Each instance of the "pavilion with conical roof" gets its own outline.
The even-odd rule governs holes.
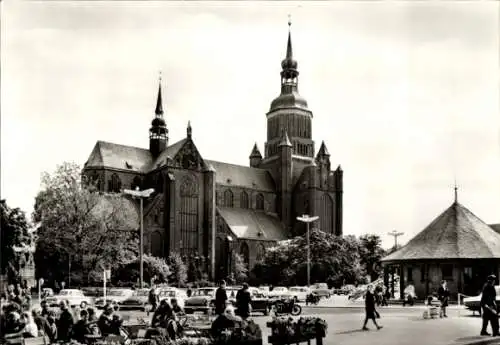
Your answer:
[[[453,300],[457,299],[457,294],[477,295],[489,274],[495,274],[498,278],[500,265],[500,235],[468,209],[458,202],[455,194],[455,202],[450,206],[404,246],[381,260],[384,267],[384,278],[387,286],[393,286],[394,273],[398,272],[401,277],[400,282],[400,291],[402,299],[404,289],[410,283],[414,285],[418,300],[422,299],[431,294],[436,293],[442,280],[446,280]]]

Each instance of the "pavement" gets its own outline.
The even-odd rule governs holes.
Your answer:
[[[364,320],[364,310],[356,308],[335,307],[331,308],[317,307],[305,307],[301,316],[316,316],[325,320],[328,324],[327,336],[324,340],[324,345],[386,345],[390,344],[409,345],[419,345],[423,344],[438,345],[500,345],[500,338],[478,336],[481,326],[481,318],[476,316],[465,310],[454,308],[448,310],[448,318],[426,320],[422,318],[423,307],[411,307],[400,308],[383,307],[378,309],[381,315],[377,322],[384,327],[377,331],[371,321],[368,323],[369,331],[362,331],[361,327]],[[270,330],[265,323],[271,320],[272,316],[253,316],[254,321],[260,325],[263,333],[263,343],[268,344],[267,339],[270,334]],[[145,313],[139,312],[125,312],[133,318],[137,316],[147,318]]]

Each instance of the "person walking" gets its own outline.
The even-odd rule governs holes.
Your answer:
[[[487,281],[483,288],[482,293],[480,304],[482,311],[482,327],[480,335],[485,336],[491,335],[487,331],[488,323],[492,324],[491,325],[493,336],[499,336],[499,326],[497,313],[496,297],[496,293],[494,285],[496,279],[496,275],[491,275],[487,277]]]
[[[450,293],[447,286],[447,282],[446,280],[442,280],[441,285],[438,290],[438,298],[441,303],[440,306],[441,310],[440,311],[440,317],[447,317],[446,311],[446,307],[448,306],[449,297]]]
[[[377,328],[377,330],[379,330],[384,326],[379,326],[376,321],[376,318],[378,314],[375,307],[375,298],[373,290],[373,286],[369,285],[367,289],[366,295],[365,298],[365,318],[362,330],[369,330],[367,327],[367,322],[371,319]]]
[[[226,303],[228,298],[226,290],[226,282],[222,279],[219,284],[219,288],[216,290],[215,303],[215,309],[216,315],[220,315],[223,314],[226,308]]]
[[[249,286],[247,283],[243,283],[243,287],[237,293],[236,297],[237,315],[241,317],[244,321],[245,320],[250,316],[251,312],[251,295],[249,291]]]

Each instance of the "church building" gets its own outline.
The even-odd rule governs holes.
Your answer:
[[[297,221],[296,217],[305,214],[320,216],[314,225],[323,231],[342,236],[343,172],[340,165],[332,172],[330,156],[324,141],[316,152],[312,135],[312,112],[298,90],[298,62],[293,58],[291,35],[289,30],[285,60],[281,64],[281,93],[272,101],[267,115],[267,141],[262,155],[256,142],[250,154],[248,167],[224,162],[211,161],[201,156],[195,144],[192,127],[188,122],[185,138],[175,143],[169,143],[169,132],[163,105],[161,83],[159,87],[155,112],[149,131],[149,149],[98,141],[84,166],[83,175],[95,181],[100,191],[107,193],[122,193],[124,189],[145,189],[152,188],[156,191],[144,203],[144,250],[156,256],[167,257],[172,252],[178,252],[184,257],[195,257],[211,279],[226,278],[231,272],[235,253],[239,253],[250,270],[263,256],[267,248],[279,241],[304,233],[305,225]]]

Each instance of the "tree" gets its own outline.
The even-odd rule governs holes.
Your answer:
[[[137,256],[137,241],[138,217],[135,202],[118,194],[104,194],[98,193],[92,181],[82,179],[79,166],[73,163],[66,162],[57,167],[56,171],[51,174],[46,172],[41,175],[42,190],[37,194],[33,216],[34,221],[40,224],[38,232],[39,240],[36,257],[37,269],[46,280],[64,280],[68,275],[68,271],[76,272],[80,280],[87,278],[87,283],[93,277],[101,277],[103,268],[110,268],[114,270]]]
[[[180,287],[185,285],[188,277],[186,264],[183,261],[181,256],[175,252],[171,252],[167,261],[170,268],[170,272],[169,280],[171,284]]]
[[[234,261],[234,278],[238,284],[241,283],[245,282],[248,278],[248,269],[246,264],[242,255],[238,253],[235,253],[233,263]]]
[[[167,262],[164,258],[157,257],[147,254],[143,255],[143,276],[144,282],[150,283],[154,278],[154,283],[168,283],[171,272]],[[136,258],[118,269],[113,276],[113,282],[130,283],[132,284],[136,282],[140,279],[140,260]]]
[[[345,283],[356,283],[362,280],[362,270],[359,257],[357,240],[348,236],[344,238],[323,232],[314,228],[310,233],[311,282],[328,282],[333,286],[339,287]],[[281,242],[267,250],[263,261],[254,267],[254,276],[261,277],[260,283],[266,283],[276,285],[307,285],[307,241],[305,236],[298,236],[293,239]]]
[[[359,242],[359,246],[360,262],[367,275],[370,277],[371,281],[377,280],[382,272],[381,261],[385,254],[385,252],[381,245],[382,241],[380,236],[372,234],[367,234],[360,237]]]
[[[32,238],[29,232],[29,225],[25,214],[21,209],[17,208],[12,209],[7,205],[6,200],[0,200],[1,224],[1,274],[6,275],[9,283],[14,283],[19,281],[20,277],[21,262],[23,261],[23,253],[16,252],[13,248],[17,247],[32,246]]]

